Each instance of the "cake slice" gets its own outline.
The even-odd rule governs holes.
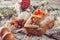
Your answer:
[[[24,26],[25,30],[26,28],[27,34],[39,35],[39,36],[44,34],[46,31],[54,26],[54,20],[55,22],[54,16],[51,15],[42,11],[41,12],[41,13],[37,15],[36,14],[32,14],[25,24]]]

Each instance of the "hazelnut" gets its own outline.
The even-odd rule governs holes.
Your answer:
[[[9,33],[6,35],[5,36],[2,40],[15,40],[15,37],[13,33]]]
[[[2,28],[1,33],[1,37],[7,32],[9,32],[9,29],[7,28]]]

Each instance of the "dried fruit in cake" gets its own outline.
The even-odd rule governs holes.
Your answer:
[[[27,34],[26,32],[27,36],[34,35],[36,35],[40,36],[41,35],[41,31],[37,29],[29,28],[25,28],[27,32]]]
[[[41,21],[40,18],[41,20],[40,16],[32,15],[31,16],[27,21],[28,22],[26,22],[24,27],[29,27],[34,28],[39,27],[38,24],[39,26],[39,21]]]
[[[40,18],[36,17],[32,17],[31,20],[31,24],[37,24],[37,26],[40,20]]]

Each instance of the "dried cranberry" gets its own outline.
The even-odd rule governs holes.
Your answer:
[[[18,21],[17,19],[18,27],[18,28],[22,28],[24,25],[24,19],[19,19]]]
[[[21,25],[22,24],[22,20],[18,19],[20,20],[17,20],[18,25]]]

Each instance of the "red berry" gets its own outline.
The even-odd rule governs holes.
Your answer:
[[[21,4],[21,8],[24,9],[28,8],[30,4],[30,0],[22,0]]]
[[[40,15],[41,11],[39,10],[37,10],[36,13],[38,15]]]
[[[18,28],[22,28],[23,26],[24,19],[23,21],[23,19],[19,20],[21,19],[17,20],[18,26]]]

